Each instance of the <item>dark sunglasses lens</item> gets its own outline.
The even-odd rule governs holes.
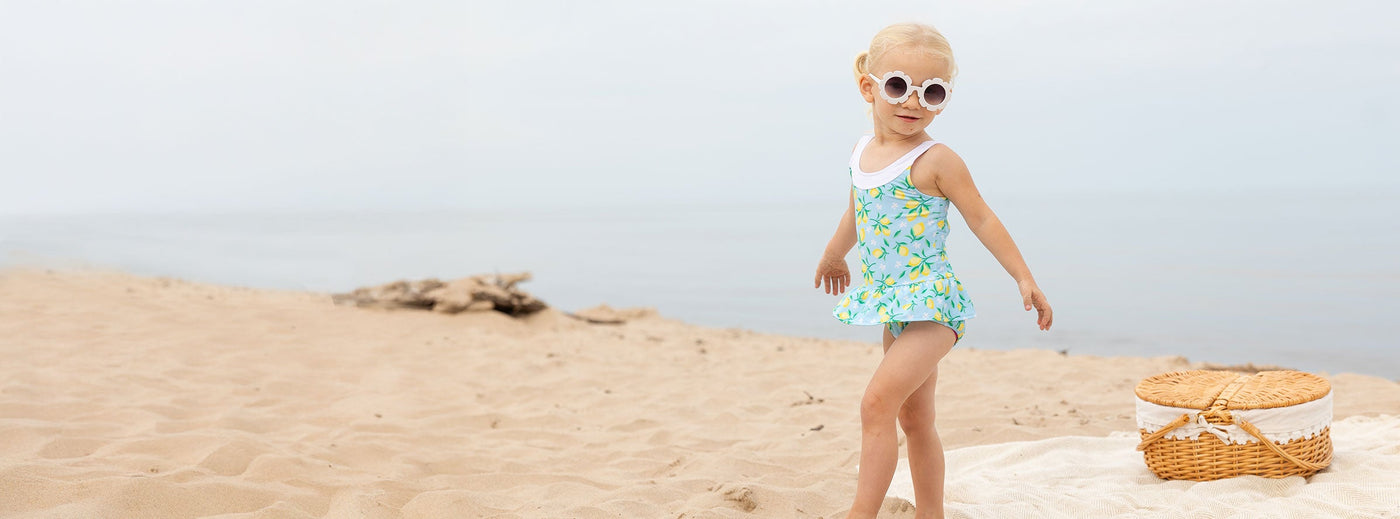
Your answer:
[[[925,102],[931,105],[937,105],[942,103],[946,99],[947,93],[944,87],[941,85],[934,84],[927,87],[924,92]]]
[[[908,89],[908,85],[901,77],[892,77],[887,79],[884,86],[885,93],[888,97],[895,98],[899,98],[904,96]]]

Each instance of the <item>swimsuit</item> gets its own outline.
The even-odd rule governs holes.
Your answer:
[[[860,169],[859,160],[864,149],[874,136],[865,136],[859,142],[850,160],[862,284],[852,289],[833,309],[833,315],[842,322],[860,325],[885,324],[896,338],[910,321],[933,321],[949,327],[955,332],[955,344],[964,336],[965,320],[976,316],[973,303],[952,269],[944,249],[949,227],[947,220],[948,198],[926,195],[915,188],[910,179],[912,163],[937,142],[926,141],[883,169],[869,174]]]

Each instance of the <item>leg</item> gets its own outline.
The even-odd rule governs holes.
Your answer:
[[[936,367],[920,387],[906,399],[899,412],[898,422],[906,437],[906,446],[915,496],[916,519],[943,518],[943,503],[945,467],[944,451],[934,423],[935,415],[934,397],[938,371]]]
[[[927,380],[906,399],[900,411],[898,421],[906,436],[906,446],[915,493],[916,519],[942,518],[945,475],[945,460],[940,438],[935,427],[935,392],[938,370],[936,365]],[[948,330],[956,335],[954,345],[964,336],[965,321],[959,320],[948,323]]]
[[[861,462],[858,476],[856,498],[847,518],[875,518],[883,501],[897,464],[898,448],[896,433],[896,419],[906,399],[928,380],[940,359],[953,347],[955,336],[951,329],[944,325],[928,321],[910,322],[897,336],[887,335],[888,346],[884,358],[878,366],[861,402],[862,438]]]

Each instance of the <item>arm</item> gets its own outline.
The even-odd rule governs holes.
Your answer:
[[[938,189],[955,205],[971,230],[1018,284],[1027,281],[1034,283],[1034,279],[1019,250],[1003,224],[984,200],[975,185],[968,169],[960,157],[947,149],[937,156],[935,178]]]
[[[848,202],[848,206],[838,225],[836,232],[826,247],[824,255],[840,258],[844,258],[855,244],[857,239],[854,215],[854,193],[852,190]]]
[[[933,160],[924,166],[926,171],[915,177],[925,179],[932,177],[938,190],[953,203],[964,218],[970,229],[1016,282],[1021,292],[1026,311],[1034,306],[1039,312],[1038,323],[1042,330],[1048,330],[1053,320],[1052,310],[1035,281],[1019,250],[1006,228],[980,195],[963,160],[945,145],[940,149],[930,150]]]
[[[848,206],[839,223],[835,233],[829,242],[819,263],[813,287],[820,287],[824,280],[826,284],[825,291],[831,294],[841,294],[851,282],[848,268],[845,262],[845,256],[855,244],[857,239],[854,212],[854,191],[850,191]]]

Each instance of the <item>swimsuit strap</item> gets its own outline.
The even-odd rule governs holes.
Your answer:
[[[902,156],[878,171],[868,173],[862,170],[859,165],[860,159],[867,144],[874,138],[871,134],[862,137],[852,155],[850,162],[851,177],[854,185],[864,188],[881,185],[897,177],[924,153],[939,142],[933,139],[921,143]]]

